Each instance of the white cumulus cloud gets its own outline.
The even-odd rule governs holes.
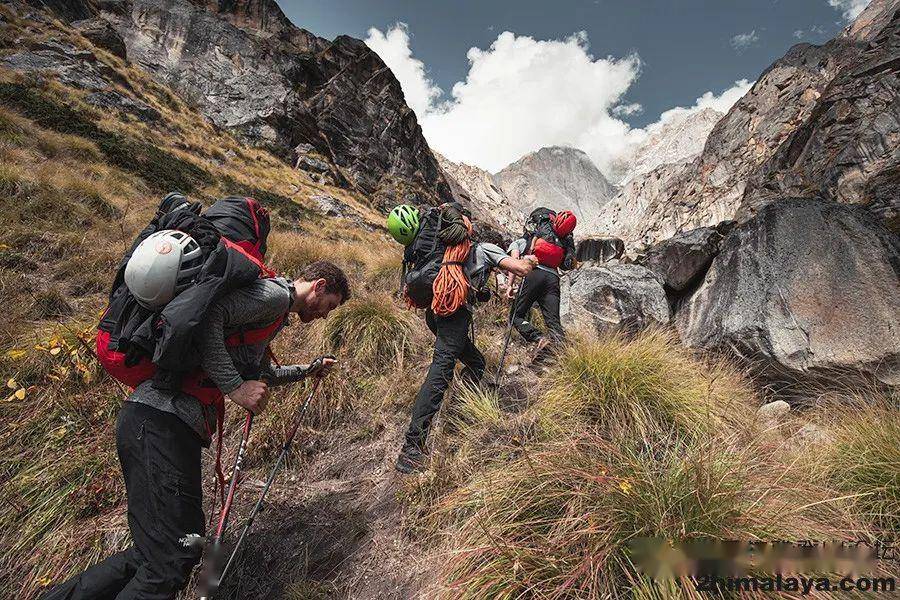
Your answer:
[[[691,107],[677,107],[662,114],[659,121],[642,130],[633,128],[620,118],[639,113],[643,109],[640,104],[622,101],[625,94],[640,74],[641,62],[637,54],[620,57],[595,57],[590,53],[587,35],[579,32],[563,40],[539,40],[505,31],[487,49],[471,48],[468,52],[469,70],[465,80],[455,83],[449,95],[444,93],[429,79],[424,65],[411,54],[407,27],[399,23],[385,32],[372,28],[365,43],[376,51],[397,76],[409,104],[415,111],[429,145],[452,160],[469,164],[494,172],[539,148],[554,145],[572,146],[585,151],[604,173],[615,174],[620,168],[621,162],[646,135],[648,131],[674,116],[710,107],[725,113],[749,88],[750,83],[743,79],[722,93],[705,92]]]
[[[869,3],[869,0],[828,0],[828,4],[835,9],[841,11],[844,20],[851,21],[857,18]]]

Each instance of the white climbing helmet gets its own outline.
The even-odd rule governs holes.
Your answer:
[[[156,310],[166,305],[178,293],[190,285],[202,266],[202,251],[196,241],[186,233],[175,230],[163,230],[150,235],[137,247],[127,263],[124,276],[125,282],[128,288],[142,306],[151,310]]]

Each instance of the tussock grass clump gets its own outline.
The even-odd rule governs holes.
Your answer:
[[[371,371],[382,371],[394,367],[401,368],[406,360],[417,351],[416,335],[420,325],[415,322],[411,314],[398,307],[389,296],[381,294],[363,298],[357,298],[338,308],[328,319],[323,329],[323,342],[326,350],[340,356],[351,357],[354,362]]]
[[[743,428],[751,421],[750,403],[752,392],[740,376],[726,365],[704,363],[679,344],[672,333],[661,331],[647,331],[631,339],[613,336],[596,339],[588,338],[576,341],[559,354],[546,376],[546,389],[536,405],[544,426],[551,432],[571,427],[573,422],[587,422],[607,432],[633,431],[644,437],[659,428],[689,437],[706,434],[715,429],[732,425]]]
[[[850,497],[857,513],[874,526],[883,531],[900,531],[900,412],[886,400],[879,400],[872,404],[859,404],[849,410],[845,407],[840,411],[841,416],[830,430],[833,441],[823,449],[817,448],[809,459],[822,468],[826,481],[837,490]]]
[[[463,384],[459,387],[449,411],[447,428],[457,441],[462,453],[467,455],[474,469],[493,463],[507,461],[518,456],[527,443],[534,440],[536,433],[536,415],[531,411],[512,413],[503,409],[499,392],[493,388],[471,386]]]
[[[652,585],[636,571],[629,542],[641,538],[656,538],[673,542],[687,539],[756,540],[842,539],[842,532],[826,524],[833,515],[827,503],[808,507],[822,496],[810,488],[799,489],[796,479],[788,478],[786,483],[772,477],[770,455],[761,448],[735,447],[713,440],[693,444],[674,439],[666,446],[619,445],[593,432],[544,444],[511,464],[487,471],[445,501],[440,510],[449,523],[459,519],[458,532],[452,536],[454,551],[444,566],[446,598],[633,598],[633,586],[645,591]],[[687,598],[693,589],[688,585],[682,591]]]

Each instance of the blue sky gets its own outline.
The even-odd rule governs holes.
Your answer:
[[[464,100],[454,97],[453,85],[466,82],[475,69],[469,50],[477,47],[481,61],[502,72],[504,56],[521,82],[549,76],[547,86],[564,87],[574,95],[587,94],[594,99],[568,106],[547,89],[545,109],[539,111],[541,86],[517,88],[514,81],[497,82],[512,107],[520,99],[534,108],[521,107],[516,122],[502,123],[495,135],[516,137],[532,118],[546,124],[565,117],[567,111],[587,113],[583,130],[592,132],[592,140],[614,135],[612,129],[626,132],[646,128],[659,120],[662,113],[674,107],[690,107],[707,91],[717,96],[742,79],[752,83],[764,69],[797,42],[821,43],[835,36],[864,5],[866,0],[669,0],[618,1],[608,0],[510,0],[445,2],[386,0],[278,0],[286,14],[298,25],[328,39],[343,34],[374,41],[373,46],[397,74],[432,146],[444,146],[451,157],[494,169],[530,143],[526,138],[495,152],[472,153],[464,150],[461,140],[445,141],[452,127],[448,116],[442,124],[434,113],[448,110],[449,102],[490,105],[490,98],[481,98],[476,85],[466,86]],[[463,126],[473,144],[491,144],[490,137],[478,138],[479,120],[504,121],[505,113],[492,117],[489,110],[470,110],[463,106],[453,114],[453,123]],[[577,81],[558,77],[576,57],[566,48],[549,45],[552,40],[575,47],[593,63],[572,76],[597,80],[585,88]],[[577,122],[566,125],[544,127],[546,139],[553,143],[576,136]],[[559,55],[540,70],[517,63],[516,55],[548,60],[545,50]],[[614,122],[584,107],[601,105]],[[534,143],[544,143],[541,133],[533,132]],[[399,24],[406,24],[402,31],[389,35]],[[511,32],[504,41],[497,38],[504,32]],[[562,117],[551,112],[558,105]],[[624,67],[629,73],[611,73]]]

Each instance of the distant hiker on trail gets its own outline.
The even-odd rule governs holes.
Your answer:
[[[509,248],[510,255],[517,258],[526,253],[536,255],[539,265],[525,277],[519,292],[515,293],[515,275],[511,279],[506,296],[514,298],[513,325],[527,343],[538,343],[534,353],[536,361],[542,359],[544,349],[552,343],[558,343],[565,338],[560,316],[560,269],[571,270],[575,265],[575,249],[572,234],[577,221],[575,215],[569,211],[554,212],[545,208],[538,208],[531,213],[522,237],[512,242]],[[548,334],[544,336],[528,319],[535,301],[539,305]]]
[[[487,283],[491,272],[495,267],[520,276],[527,276],[537,263],[536,257],[511,258],[496,244],[471,242],[471,222],[457,203],[450,203],[429,209],[422,216],[416,208],[404,205],[394,209],[388,219],[388,228],[395,240],[405,245],[404,262],[410,269],[405,276],[405,295],[409,304],[417,308],[424,308],[426,324],[436,337],[431,365],[416,398],[409,427],[395,467],[403,474],[424,469],[427,454],[425,444],[433,417],[438,411],[452,379],[456,360],[462,361],[464,368],[463,379],[477,384],[485,371],[485,358],[475,345],[473,326],[473,303],[490,298]]]
[[[134,544],[46,593],[44,600],[131,599],[170,600],[187,585],[193,568],[200,562],[206,527],[202,503],[201,450],[209,446],[217,430],[220,443],[225,397],[255,415],[265,410],[269,386],[281,383],[272,374],[268,347],[293,313],[304,323],[323,318],[350,296],[347,278],[337,266],[320,260],[305,267],[294,282],[276,275],[262,264],[269,214],[251,198],[221,199],[202,216],[198,205],[168,198],[123,260],[98,336],[98,357],[110,374],[135,388],[119,412],[117,423],[117,449],[124,477],[128,504],[128,523]],[[302,369],[300,376],[322,377],[332,366],[333,360],[318,360]],[[181,360],[186,367],[198,363],[188,374],[161,367],[172,360]],[[147,323],[156,348],[138,348],[148,339],[134,332]],[[183,311],[202,317],[193,328],[185,324]],[[166,341],[179,340],[170,348]]]

